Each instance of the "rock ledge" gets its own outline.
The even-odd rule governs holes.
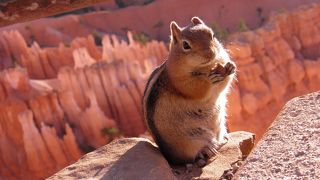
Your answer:
[[[295,98],[288,102],[271,126],[268,131],[257,145],[248,158],[243,166],[238,172],[235,177],[235,179],[300,179],[320,179],[320,142],[319,138],[320,134],[320,92],[314,93]]]
[[[254,146],[254,136],[252,133],[244,132],[235,132],[230,134],[229,142],[220,149],[218,155],[212,158],[210,163],[202,169],[196,168],[192,168],[187,171],[185,167],[171,167],[155,145],[147,139],[141,138],[126,138],[114,141],[92,152],[85,155],[76,162],[50,177],[51,180],[58,179],[86,179],[90,178],[99,179],[184,179],[201,178],[218,179],[227,172],[231,172],[235,170],[235,164],[243,160],[248,154]]]

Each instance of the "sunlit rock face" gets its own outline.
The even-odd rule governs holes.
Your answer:
[[[101,40],[101,45],[96,45],[94,36],[76,38],[69,44],[61,42],[58,47],[41,47],[35,42],[29,47],[21,34],[17,31],[1,32],[0,39],[0,165],[0,177],[5,177],[11,179],[38,179],[48,177],[58,170],[75,161],[83,154],[101,146],[120,136],[137,136],[146,132],[141,112],[141,99],[146,81],[152,70],[166,58],[168,50],[164,42],[150,41],[142,45],[134,40],[130,32],[127,36],[128,42],[120,39],[115,36],[104,36]],[[228,124],[230,130],[244,130],[255,132],[259,139],[286,101],[292,97],[314,91],[320,90],[320,24],[320,5],[315,5],[301,8],[291,13],[280,14],[271,18],[266,25],[256,30],[231,35],[225,46],[238,66],[237,79],[232,88],[229,95]]]
[[[271,17],[269,22],[264,26],[254,31],[250,31],[231,35],[229,39],[229,43],[226,47],[230,50],[231,55],[238,65],[238,81],[231,91],[229,103],[229,126],[232,131],[241,129],[255,132],[259,139],[285,103],[293,97],[315,91],[320,90],[320,28],[319,24],[320,16],[320,5],[312,5],[314,6],[302,7],[290,13],[279,14]]]

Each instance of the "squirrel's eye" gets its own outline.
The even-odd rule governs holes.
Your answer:
[[[191,48],[191,47],[188,42],[184,40],[183,43],[183,49],[187,51],[192,49]]]

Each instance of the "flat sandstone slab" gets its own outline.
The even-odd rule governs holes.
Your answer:
[[[247,159],[244,165],[240,168],[235,177],[235,179],[257,179],[261,180],[266,179],[320,179],[320,92],[314,93],[299,97],[293,99],[287,103],[270,128]]]
[[[254,144],[254,136],[252,133],[244,132],[235,132],[230,134],[229,142],[221,148],[218,155],[211,159],[212,162],[203,168],[192,168],[188,173],[185,167],[171,167],[155,145],[147,139],[141,138],[126,138],[114,141],[92,152],[85,155],[75,163],[65,168],[48,179],[86,179],[90,178],[95,179],[128,179],[132,180],[137,179],[161,179],[165,180],[178,179],[204,178],[219,179],[226,170],[232,169],[232,165],[247,156]]]

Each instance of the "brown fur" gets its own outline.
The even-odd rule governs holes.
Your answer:
[[[149,129],[160,149],[170,162],[175,163],[179,163],[194,162],[204,148],[209,147],[217,148],[226,134],[225,121],[225,113],[226,93],[233,77],[233,71],[234,65],[230,60],[226,52],[218,41],[213,36],[212,30],[205,25],[199,18],[194,17],[191,21],[191,24],[182,29],[174,22],[171,23],[171,35],[170,52],[167,61],[155,70],[150,77],[144,94],[143,101],[144,113],[148,129]],[[183,48],[186,41],[190,48]]]

